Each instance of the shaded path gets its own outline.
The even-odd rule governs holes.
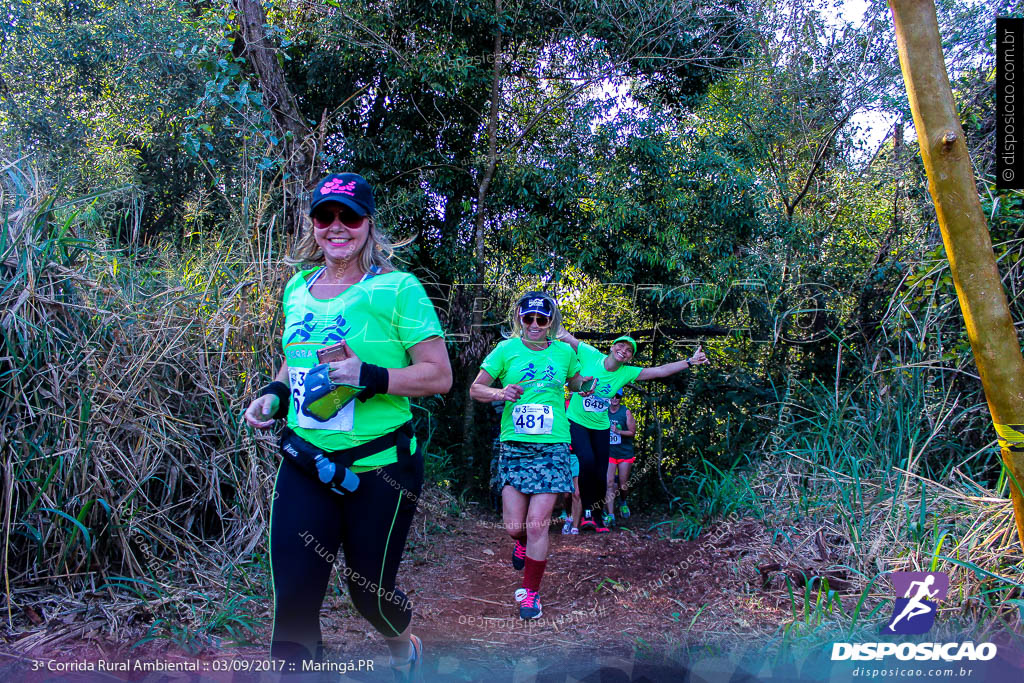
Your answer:
[[[510,565],[512,544],[500,526],[499,515],[475,505],[457,518],[427,499],[417,515],[400,571],[398,585],[407,591],[415,607],[414,630],[425,642],[427,680],[469,681],[680,680],[687,671],[685,645],[720,638],[738,639],[773,633],[789,617],[789,608],[756,588],[756,570],[741,556],[757,522],[743,520],[714,528],[694,542],[665,538],[666,527],[648,528],[663,520],[636,514],[627,525],[607,534],[560,535],[558,526],[551,527],[551,552],[540,592],[545,614],[537,621],[521,621],[512,595],[522,578]],[[336,571],[321,616],[326,646],[334,661],[373,660],[374,674],[347,673],[342,680],[390,681],[386,650],[378,634],[354,610],[344,588],[341,571]],[[128,644],[93,640],[65,643],[50,657],[175,660],[180,650],[165,641],[152,641],[135,650]],[[270,634],[271,607],[269,597],[254,610],[259,627],[255,646],[212,648],[200,654],[202,660],[240,659],[265,660]],[[179,680],[183,678],[124,674],[104,680]],[[0,675],[14,673],[14,679],[24,679],[25,669],[0,660]],[[259,680],[242,674],[229,674],[212,680]],[[76,680],[76,677],[50,675],[25,680]],[[94,674],[78,680],[100,680]]]

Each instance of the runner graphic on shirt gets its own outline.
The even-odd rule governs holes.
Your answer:
[[[548,364],[544,372],[541,376],[540,380],[548,382],[555,381],[556,375],[556,370],[554,366],[550,364]]]
[[[298,335],[301,337],[300,342],[308,342],[311,337],[311,333],[316,330],[316,325],[314,321],[314,313],[308,312],[301,321],[292,324],[289,328],[298,328],[285,342],[286,345],[292,343]]]
[[[531,362],[521,370],[522,374],[522,377],[520,381],[531,381],[536,378],[537,370],[534,363]]]
[[[350,329],[345,327],[346,321],[343,313],[335,317],[334,324],[328,327],[325,331],[326,335],[324,340],[328,342],[342,341],[348,336]]]

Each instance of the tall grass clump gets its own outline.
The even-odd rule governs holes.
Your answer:
[[[245,401],[267,377],[281,280],[289,271],[274,264],[271,245],[252,240],[196,246],[183,255],[162,248],[116,248],[109,242],[110,226],[96,221],[97,208],[110,204],[108,195],[68,198],[47,189],[41,177],[24,161],[3,163],[0,236],[0,447],[3,458],[2,514],[3,617],[9,629],[74,611],[91,596],[102,595],[112,606],[146,604],[150,620],[163,609],[173,611],[177,629],[196,634],[215,626],[242,636],[252,624],[248,596],[266,596],[265,573],[254,571],[265,536],[276,457],[266,438],[253,439],[240,420]],[[118,629],[118,619],[106,619],[102,630]]]
[[[914,361],[865,369],[864,379],[856,385],[828,387],[818,383],[794,383],[787,397],[792,419],[778,425],[778,437],[752,475],[752,487],[765,504],[766,540],[755,562],[802,568],[825,580],[790,589],[794,620],[784,627],[785,639],[825,641],[877,629],[894,595],[886,574],[896,571],[943,571],[951,576],[951,594],[940,607],[940,623],[948,634],[961,630],[982,635],[1007,627],[1020,628],[1024,557],[1018,542],[1006,483],[995,444],[973,445],[967,435],[990,432],[988,414],[978,390],[942,384],[928,367]],[[828,586],[828,577],[840,576],[850,585],[837,592]]]

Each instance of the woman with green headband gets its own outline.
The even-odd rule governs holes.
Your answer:
[[[692,366],[707,363],[707,358],[699,346],[693,357],[649,368],[628,365],[636,353],[638,343],[628,335],[615,338],[607,355],[590,345],[580,341],[564,330],[559,339],[568,343],[575,349],[581,366],[580,374],[596,378],[592,396],[573,395],[567,411],[573,452],[579,461],[580,469],[579,483],[583,509],[583,518],[579,529],[591,528],[600,533],[609,531],[608,524],[614,524],[614,515],[610,510],[599,525],[595,520],[600,519],[597,512],[605,497],[609,454],[609,439],[610,421],[607,413],[611,398],[621,388],[632,382],[666,378]]]

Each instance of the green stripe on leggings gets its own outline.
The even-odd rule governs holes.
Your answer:
[[[378,609],[381,616],[393,630],[395,636],[400,635],[401,632],[396,629],[386,617],[381,607],[381,603],[383,583],[383,578],[390,539],[394,526],[402,499],[402,493],[400,489],[398,499],[386,542],[382,558],[381,571],[378,581]]]

